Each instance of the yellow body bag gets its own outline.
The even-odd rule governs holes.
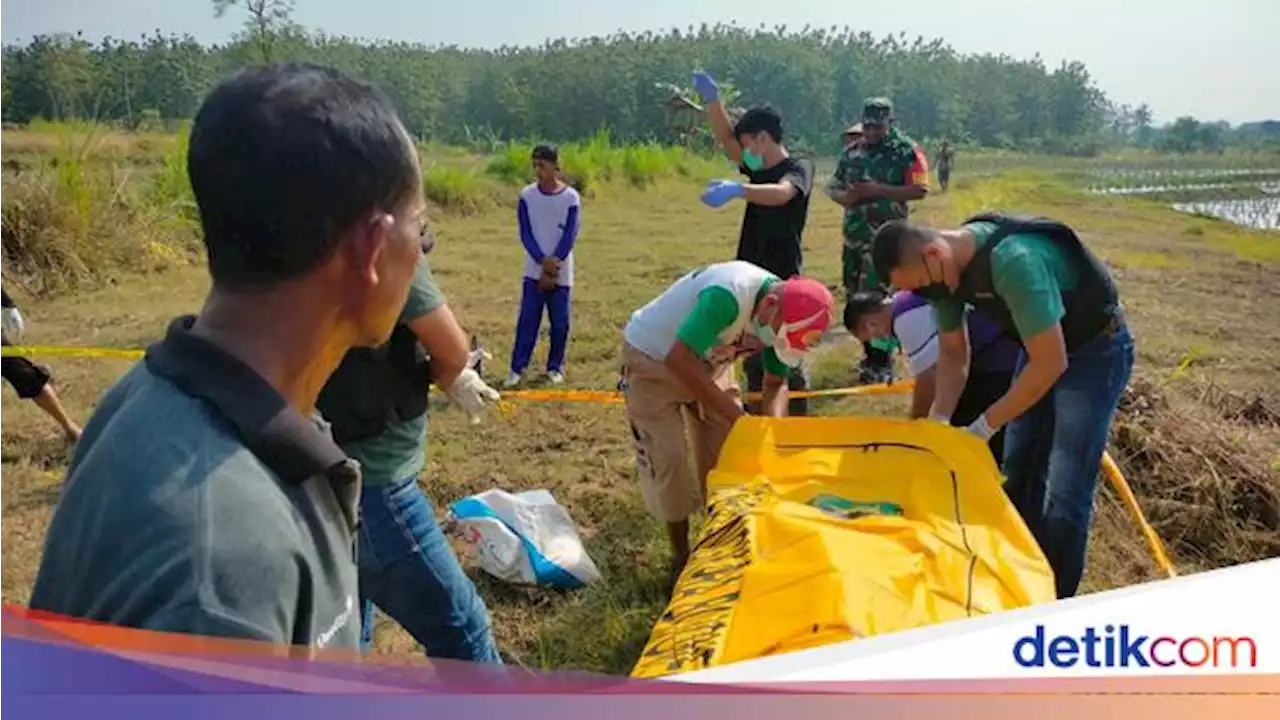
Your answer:
[[[932,422],[875,417],[820,417],[770,418],[748,416],[736,423],[708,480],[708,514],[688,563],[631,676],[656,677],[1002,611],[1056,599],[1052,572],[1035,540],[1001,489],[1002,477],[986,445],[964,431]]]

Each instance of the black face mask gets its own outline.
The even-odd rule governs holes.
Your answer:
[[[922,257],[923,264],[930,282],[914,291],[917,295],[931,301],[945,300],[953,297],[950,289],[944,282],[934,281],[926,259]]]
[[[927,300],[934,301],[950,299],[952,296],[949,288],[945,283],[935,282],[916,289],[914,292]]]

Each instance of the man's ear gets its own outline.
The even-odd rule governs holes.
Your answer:
[[[779,305],[779,299],[776,291],[767,293],[761,301],[760,308],[757,314],[758,319],[763,323],[768,324],[772,324],[774,319],[777,314],[777,309]]]
[[[360,222],[353,231],[351,244],[352,265],[368,285],[376,285],[379,281],[377,265],[391,238],[395,223],[394,217],[387,213],[377,212]]]

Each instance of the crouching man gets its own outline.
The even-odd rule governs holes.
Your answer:
[[[704,503],[706,479],[734,422],[744,414],[731,370],[737,358],[760,356],[764,367],[761,414],[776,417],[786,416],[788,379],[828,327],[833,306],[832,295],[820,281],[798,275],[785,280],[746,261],[729,261],[697,269],[680,278],[663,293],[633,314],[625,329],[620,368],[628,418],[633,432],[644,500],[649,512],[666,523],[673,552],[672,579],[678,576],[690,554],[688,518]],[[695,475],[690,472],[686,447],[686,423],[693,436]]]

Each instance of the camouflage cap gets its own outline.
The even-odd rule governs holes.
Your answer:
[[[892,102],[886,97],[874,97],[868,99],[864,102],[862,124],[872,125],[887,126],[893,118]]]

